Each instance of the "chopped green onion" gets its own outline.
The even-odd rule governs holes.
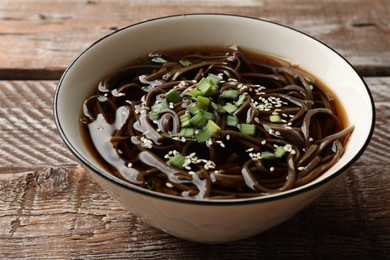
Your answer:
[[[193,116],[190,120],[191,124],[197,127],[202,127],[207,124],[207,120],[204,116],[203,113],[197,113],[197,114]]]
[[[163,136],[163,137],[171,139],[172,137],[173,136],[168,133],[163,132],[162,134],[161,132],[161,136]]]
[[[168,164],[169,164],[177,168],[178,168],[182,169],[185,162],[185,156],[183,154],[179,153],[177,153],[177,154],[168,160]]]
[[[207,110],[208,107],[210,103],[210,99],[206,97],[200,96],[199,95],[196,99],[196,106],[200,109]]]
[[[148,92],[149,92],[154,89],[154,86],[153,85],[149,85],[147,86],[143,86],[142,89],[143,91]]]
[[[207,77],[204,77],[197,83],[196,88],[201,92],[203,96],[211,96],[216,94],[218,90],[218,85],[221,79],[216,75],[210,73]]]
[[[152,112],[148,113],[148,118],[153,121],[159,119],[160,117],[159,113],[155,112]]]
[[[227,113],[228,112],[230,114],[232,114],[236,109],[237,111],[237,107],[230,103],[226,103],[223,107]]]
[[[271,114],[273,115],[269,115],[269,118],[270,122],[278,123],[281,122],[281,118],[280,115],[276,114]]]
[[[218,112],[216,113],[222,114],[226,113],[226,110],[219,104],[212,102],[211,103],[211,107],[216,111]]]
[[[221,98],[236,99],[238,98],[239,91],[235,89],[227,89],[229,90],[224,90],[221,94],[220,96]]]
[[[226,125],[230,126],[235,127],[238,125],[238,118],[234,116],[227,115],[226,120]]]
[[[169,108],[168,104],[165,102],[161,102],[163,103],[158,103],[154,104],[151,108],[151,111],[157,113],[161,112],[161,111]]]
[[[211,85],[209,80],[207,78],[203,78],[197,83],[196,88],[203,93],[205,93]]]
[[[193,64],[189,61],[187,60],[180,60],[179,62],[183,67],[187,67]]]
[[[265,151],[261,153],[261,157],[264,159],[273,159],[275,158],[275,154],[271,152],[267,151]]]
[[[181,127],[187,127],[191,125],[190,118],[191,120],[191,115],[187,113],[185,114],[181,116],[180,116],[179,120],[180,118]]]
[[[158,63],[165,63],[168,61],[163,58],[159,56],[158,57],[154,57],[152,60],[153,62]]]
[[[206,126],[205,128],[204,128],[199,132],[195,135],[195,137],[198,142],[204,142],[206,141],[214,135],[214,133],[210,131]]]
[[[202,92],[203,96],[210,96],[216,94],[217,90],[218,90],[218,86],[214,81],[213,79],[207,78],[203,78],[197,83],[196,87],[198,90]]]
[[[207,125],[199,132],[195,135],[196,140],[199,142],[204,142],[208,140],[210,138],[217,135],[221,130],[221,129],[214,121],[210,120],[208,120]]]
[[[247,95],[246,93],[242,94],[241,94],[238,99],[234,104],[234,105],[238,107],[239,106],[244,103],[245,99],[246,99]]]
[[[254,136],[256,132],[256,126],[253,124],[243,124],[245,123],[241,124],[240,123],[239,128],[241,133],[246,134],[252,136]]]
[[[206,127],[207,128],[212,132],[215,134],[219,133],[221,130],[221,129],[214,121],[210,120],[208,120]]]
[[[274,150],[275,157],[276,156],[278,158],[284,157],[283,156],[286,152],[287,151],[283,148],[285,147],[279,146]]]
[[[182,137],[189,138],[194,136],[195,130],[194,128],[184,127],[183,129],[182,127],[179,133],[179,136]]]
[[[191,106],[186,109],[191,113],[189,114],[195,115],[199,113],[200,109],[195,105]]]
[[[192,90],[187,92],[186,91],[186,95],[188,95],[194,97],[202,96],[203,94],[201,91],[197,90]]]
[[[207,77],[207,79],[211,80],[211,82],[212,80],[214,84],[219,84],[221,80],[222,79],[218,76],[214,74],[210,73],[209,73]]]
[[[168,102],[171,102],[176,103],[181,101],[182,99],[178,91],[176,91],[178,90],[174,88],[172,89],[166,93],[165,92],[165,97]]]
[[[207,111],[201,110],[200,109],[200,113],[202,113],[202,114],[206,119],[207,120],[214,120],[214,116],[213,113]]]

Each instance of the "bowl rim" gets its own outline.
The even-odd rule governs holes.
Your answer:
[[[339,176],[357,160],[363,153],[367,147],[373,135],[376,118],[376,114],[374,100],[371,92],[367,84],[348,60],[331,47],[317,39],[301,31],[280,23],[259,18],[236,14],[214,13],[187,13],[185,14],[180,14],[157,17],[145,20],[128,25],[110,33],[98,39],[78,54],[68,66],[63,73],[56,87],[53,99],[53,111],[55,123],[62,140],[74,156],[83,164],[102,177],[114,184],[137,193],[158,199],[181,203],[190,204],[215,206],[238,205],[263,203],[286,198],[296,196],[324,185]],[[369,98],[372,110],[372,120],[369,133],[364,144],[354,157],[338,170],[329,176],[313,184],[304,186],[287,191],[258,197],[248,198],[229,199],[217,200],[198,200],[165,194],[152,191],[145,189],[119,179],[102,171],[93,164],[84,158],[72,144],[65,134],[62,127],[58,114],[58,101],[61,87],[66,76],[71,67],[82,57],[84,53],[88,51],[100,42],[113,35],[130,28],[154,21],[176,18],[187,16],[226,16],[253,20],[271,24],[285,28],[307,37],[319,43],[343,59],[352,69],[360,79],[364,85]]]

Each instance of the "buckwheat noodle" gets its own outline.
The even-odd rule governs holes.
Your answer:
[[[345,128],[337,112],[334,97],[313,77],[295,66],[279,60],[267,58],[260,61],[253,58],[253,53],[235,46],[216,51],[193,51],[182,54],[167,52],[152,53],[138,62],[111,75],[100,82],[95,92],[85,100],[81,119],[88,139],[97,155],[112,174],[121,179],[144,188],[163,193],[197,199],[228,199],[254,197],[286,191],[313,181],[337,162],[343,154],[346,140],[353,130],[353,126]],[[203,127],[190,127],[196,131],[193,136],[185,137],[180,133],[183,128],[182,116],[189,114],[189,108],[197,105],[197,97],[190,94],[196,91],[200,81],[211,74],[219,77],[217,92],[206,97],[216,106],[203,108],[211,114],[212,120],[220,129],[206,140],[200,141],[195,138]],[[175,88],[181,99],[175,102],[167,102],[166,93]],[[178,154],[184,155],[184,163],[178,166],[167,162]],[[220,98],[225,90],[234,90],[239,97]],[[214,107],[223,108],[228,102],[235,106],[234,111],[219,111]],[[248,134],[242,131],[243,124],[254,126],[255,133]],[[229,116],[238,119],[238,126],[233,126],[227,123]],[[155,106],[162,103],[168,104],[157,111]],[[149,117],[153,111],[155,118]],[[283,151],[278,156],[276,150]]]

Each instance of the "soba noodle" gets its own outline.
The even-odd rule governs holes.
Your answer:
[[[229,199],[261,196],[284,191],[309,183],[325,172],[339,160],[344,151],[344,145],[348,136],[353,130],[353,126],[345,128],[339,108],[335,99],[318,80],[298,67],[283,61],[234,46],[229,48],[209,48],[204,51],[188,50],[152,53],[120,71],[102,80],[93,94],[84,101],[82,120],[86,134],[86,139],[106,168],[116,177],[147,189],[172,195],[198,199]]]

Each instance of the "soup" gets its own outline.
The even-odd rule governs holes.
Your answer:
[[[107,170],[118,178],[152,191],[195,199],[228,199],[254,197],[286,191],[306,184],[316,179],[336,163],[342,155],[347,138],[353,130],[353,126],[348,127],[342,108],[336,98],[322,82],[296,65],[263,53],[234,46],[230,47],[204,47],[154,52],[141,57],[124,68],[104,78],[83,104],[81,119],[83,134],[90,150]]]

